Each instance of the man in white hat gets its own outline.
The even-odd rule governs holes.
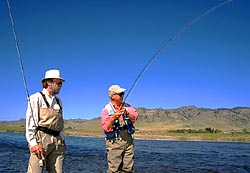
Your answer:
[[[133,123],[137,120],[138,116],[137,110],[127,103],[123,102],[124,93],[126,89],[122,88],[118,85],[112,85],[108,90],[108,94],[110,98],[110,102],[102,109],[101,118],[101,125],[105,135],[106,139],[107,158],[108,162],[108,168],[107,172],[110,173],[123,172],[130,173],[134,172],[134,151],[133,134],[135,130]]]
[[[45,76],[41,81],[43,88],[43,90],[32,95],[28,99],[28,106],[26,114],[26,138],[29,146],[30,152],[30,156],[27,173],[42,173],[45,166],[49,173],[62,173],[63,162],[66,148],[63,135],[64,126],[64,122],[62,114],[62,104],[61,99],[56,96],[60,91],[64,80],[61,76],[59,70],[49,70],[45,72]]]

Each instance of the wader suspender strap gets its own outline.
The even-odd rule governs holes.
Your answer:
[[[59,104],[60,109],[62,110],[62,108],[60,104],[59,100],[56,96],[55,98],[56,99],[58,106]]]
[[[50,106],[45,96],[41,91],[40,93],[42,96],[48,108],[50,107]],[[62,111],[62,108],[60,104],[59,100],[56,96],[55,98],[56,99],[58,106],[59,104],[59,106]]]
[[[48,108],[50,107],[50,106],[45,96],[41,91],[40,93],[42,96]]]

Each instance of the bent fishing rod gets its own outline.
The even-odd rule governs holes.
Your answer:
[[[37,129],[38,125],[38,122],[36,122],[34,117],[33,112],[32,106],[30,100],[30,96],[29,91],[27,86],[26,77],[25,79],[24,69],[21,56],[20,50],[16,34],[16,30],[15,28],[14,21],[10,5],[9,0],[5,0],[7,1],[8,11],[9,9],[9,14],[11,22],[12,30],[14,37],[16,48],[18,56],[19,63],[21,71],[23,82],[25,89],[26,95],[31,112],[31,116],[34,123],[34,125]],[[44,162],[45,158],[43,154],[40,154],[39,159],[39,165],[40,167],[44,167]]]
[[[149,60],[140,72],[136,79],[135,80],[132,84],[125,98],[124,99],[123,103],[123,107],[127,98],[138,82],[140,78],[141,78],[144,73],[158,56],[167,48],[169,44],[170,44],[176,39],[184,32],[190,27],[194,24],[200,20],[204,17],[221,7],[226,4],[233,1],[234,0],[226,0],[223,2],[219,3],[219,4],[214,6],[206,11],[202,13],[198,16],[192,20],[188,23],[182,28],[172,36],[170,37],[168,41],[164,43],[162,47],[158,50],[156,52]]]
[[[15,42],[17,52],[18,56],[19,64],[22,76],[24,86],[26,94],[27,100],[28,98],[28,103],[31,109],[32,114],[32,118],[36,127],[38,126],[35,121],[33,114],[33,111],[31,106],[30,99],[29,100],[30,96],[29,91],[27,85],[26,79],[25,77],[23,64],[20,51],[19,44],[17,38],[16,31],[14,23],[14,21],[11,8],[10,5],[9,0],[6,0],[7,2],[9,13],[10,18],[11,22],[12,30]]]

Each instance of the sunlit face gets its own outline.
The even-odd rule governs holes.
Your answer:
[[[122,103],[124,95],[124,92],[120,93],[113,93],[112,96],[112,100],[116,101],[118,103]]]
[[[63,83],[63,80],[59,79],[54,79],[48,83],[50,91],[49,92],[51,95],[55,95],[59,93]]]

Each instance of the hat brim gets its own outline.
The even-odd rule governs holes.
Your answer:
[[[120,89],[116,91],[112,91],[113,93],[117,93],[118,94],[124,92],[125,92],[126,89],[122,88],[120,88]]]
[[[62,78],[45,78],[41,79],[42,84],[45,80],[50,79],[59,79],[63,81],[64,82],[66,81]]]

